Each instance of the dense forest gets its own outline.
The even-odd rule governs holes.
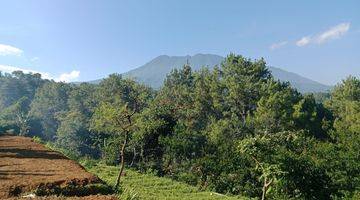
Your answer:
[[[100,160],[109,165],[119,165],[120,172],[126,167],[145,173],[149,172],[193,185],[220,193],[270,199],[360,199],[360,79],[353,77],[348,77],[336,86],[330,93],[310,94],[301,94],[288,83],[281,82],[273,78],[263,59],[252,60],[230,53],[220,65],[211,70],[205,68],[194,72],[188,64],[181,69],[175,69],[167,76],[162,87],[158,91],[117,74],[113,74],[98,84],[70,84],[42,79],[40,74],[28,74],[18,71],[8,74],[0,73],[0,132],[13,132],[20,135],[41,138],[66,151],[74,157]],[[117,184],[121,184],[121,178],[127,178],[119,176]]]

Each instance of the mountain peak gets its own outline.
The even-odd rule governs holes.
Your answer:
[[[220,64],[224,59],[224,57],[218,55],[212,54],[207,54],[199,53],[192,56],[188,55],[184,56],[177,56],[161,55],[153,59],[144,65],[123,74],[126,77],[132,77],[141,82],[154,88],[160,88],[167,74],[168,74],[174,69],[178,69],[185,65],[188,61],[193,70],[200,70],[203,66],[211,69],[215,66]],[[317,82],[299,75],[295,73],[289,72],[276,67],[269,67],[269,69],[272,73],[274,77],[282,81],[290,82],[291,85],[296,88],[301,92],[305,93],[312,92],[325,92],[330,91],[331,87]]]

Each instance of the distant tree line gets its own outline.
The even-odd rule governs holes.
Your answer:
[[[199,71],[193,71],[189,65],[173,70],[167,77],[162,88],[156,91],[131,79],[125,79],[119,74],[110,75],[99,84],[67,84],[42,79],[39,74],[25,74],[19,71],[8,74],[0,74],[0,128],[3,132],[11,129],[20,135],[37,136],[53,143],[76,157],[86,157],[102,160],[110,165],[121,164],[117,185],[125,165],[145,172],[149,171],[197,186],[201,189],[208,189],[222,193],[267,199],[360,199],[360,79],[353,77],[348,77],[328,94],[301,94],[288,84],[274,79],[263,60],[251,60],[238,55],[230,54],[220,65],[211,70],[204,68]]]

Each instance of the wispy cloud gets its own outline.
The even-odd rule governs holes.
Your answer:
[[[69,73],[64,73],[59,76],[59,78],[55,79],[56,81],[63,82],[67,82],[76,81],[80,75],[80,71],[72,70],[74,71],[72,71]]]
[[[315,35],[316,36],[308,36],[304,37],[297,41],[296,40],[296,45],[300,47],[305,46],[309,44],[322,44],[326,42],[331,40],[340,38],[348,32],[350,28],[350,23],[342,23],[332,27],[326,31],[323,32]]]
[[[55,77],[46,72],[42,72],[34,70],[24,68],[20,67],[11,66],[5,65],[0,65],[0,71],[3,72],[10,73],[14,71],[22,71],[25,73],[38,73],[42,75],[42,78],[47,79],[54,80],[58,82],[68,82],[75,81],[79,78],[80,74],[80,71],[74,70],[69,73],[64,73],[57,77],[55,75]]]
[[[0,45],[0,56],[9,56],[7,55],[20,56],[23,52],[24,51],[20,49],[9,45],[1,44]]]
[[[39,60],[39,57],[34,57],[30,59],[31,62],[35,62]]]
[[[281,42],[276,43],[272,44],[269,48],[271,49],[269,50],[274,50],[280,48],[284,46],[288,43],[287,41],[283,41]]]
[[[322,33],[317,37],[316,38],[316,42],[320,44],[332,39],[336,39],[341,37],[342,36],[346,33],[347,33],[350,28],[350,23],[343,23],[338,25],[337,25]]]
[[[304,37],[297,41],[296,44],[296,45],[302,47],[300,46],[304,46],[310,43],[311,39],[308,35],[307,37]]]

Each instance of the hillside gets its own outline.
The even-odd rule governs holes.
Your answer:
[[[102,200],[117,200],[115,196],[97,195],[104,192],[107,194],[112,192],[111,188],[103,183],[103,181],[93,174],[88,172],[81,166],[60,153],[49,149],[43,145],[35,142],[30,138],[17,136],[5,135],[0,135],[0,199],[26,199],[21,197],[30,194],[34,196],[40,196],[36,199],[68,199],[86,199],[91,200],[95,199]],[[64,198],[56,197],[57,195],[65,197]]]
[[[34,199],[40,199],[59,200],[63,199],[114,200],[119,199],[112,195],[101,195],[97,193],[112,192],[109,186],[114,184],[119,169],[118,166],[108,166],[100,164],[96,161],[83,160],[83,164],[87,168],[88,172],[81,166],[60,153],[49,149],[41,144],[34,142],[31,138],[15,136],[0,136],[0,198],[12,200],[19,199],[26,199],[21,196],[34,195]],[[201,191],[197,188],[189,185],[166,178],[158,177],[151,174],[143,174],[127,168],[122,184],[123,193],[121,194],[120,199],[181,199],[201,199],[226,200],[247,199],[239,196],[229,196],[207,191]],[[106,181],[108,185],[104,184],[102,180]]]
[[[172,56],[162,55],[155,58],[149,62],[139,67],[128,72],[124,73],[124,76],[134,78],[140,82],[147,84],[154,88],[159,88],[163,83],[163,81],[168,73],[170,73],[172,69],[181,68],[188,61],[194,70],[198,70],[205,66],[211,68],[212,68],[216,65],[219,65],[224,58],[221,56],[210,54],[197,54],[193,56]],[[303,93],[312,92],[324,92],[328,91],[331,87],[301,76],[295,73],[289,72],[279,68],[273,67],[268,68],[272,71],[274,77],[282,81],[288,81],[293,86]],[[93,83],[98,83],[102,80],[90,81]]]
[[[282,81],[286,81],[291,83],[291,85],[297,89],[299,91],[303,93],[314,92],[328,92],[331,88],[331,86],[325,85],[305,77],[299,75],[295,73],[286,71],[282,69],[274,67],[270,67],[273,76]]]
[[[229,196],[213,192],[205,191],[201,191],[197,188],[184,183],[178,182],[171,179],[170,178],[160,177],[150,174],[142,174],[133,170],[127,169],[126,171],[126,175],[123,179],[122,185],[124,193],[120,197],[120,199],[136,199],[159,200],[179,200],[183,199],[190,200],[241,200],[249,199],[244,197],[238,196]],[[87,169],[98,176],[103,180],[104,180],[110,185],[114,185],[118,170],[118,167],[102,165],[101,164],[94,165],[86,166]]]

